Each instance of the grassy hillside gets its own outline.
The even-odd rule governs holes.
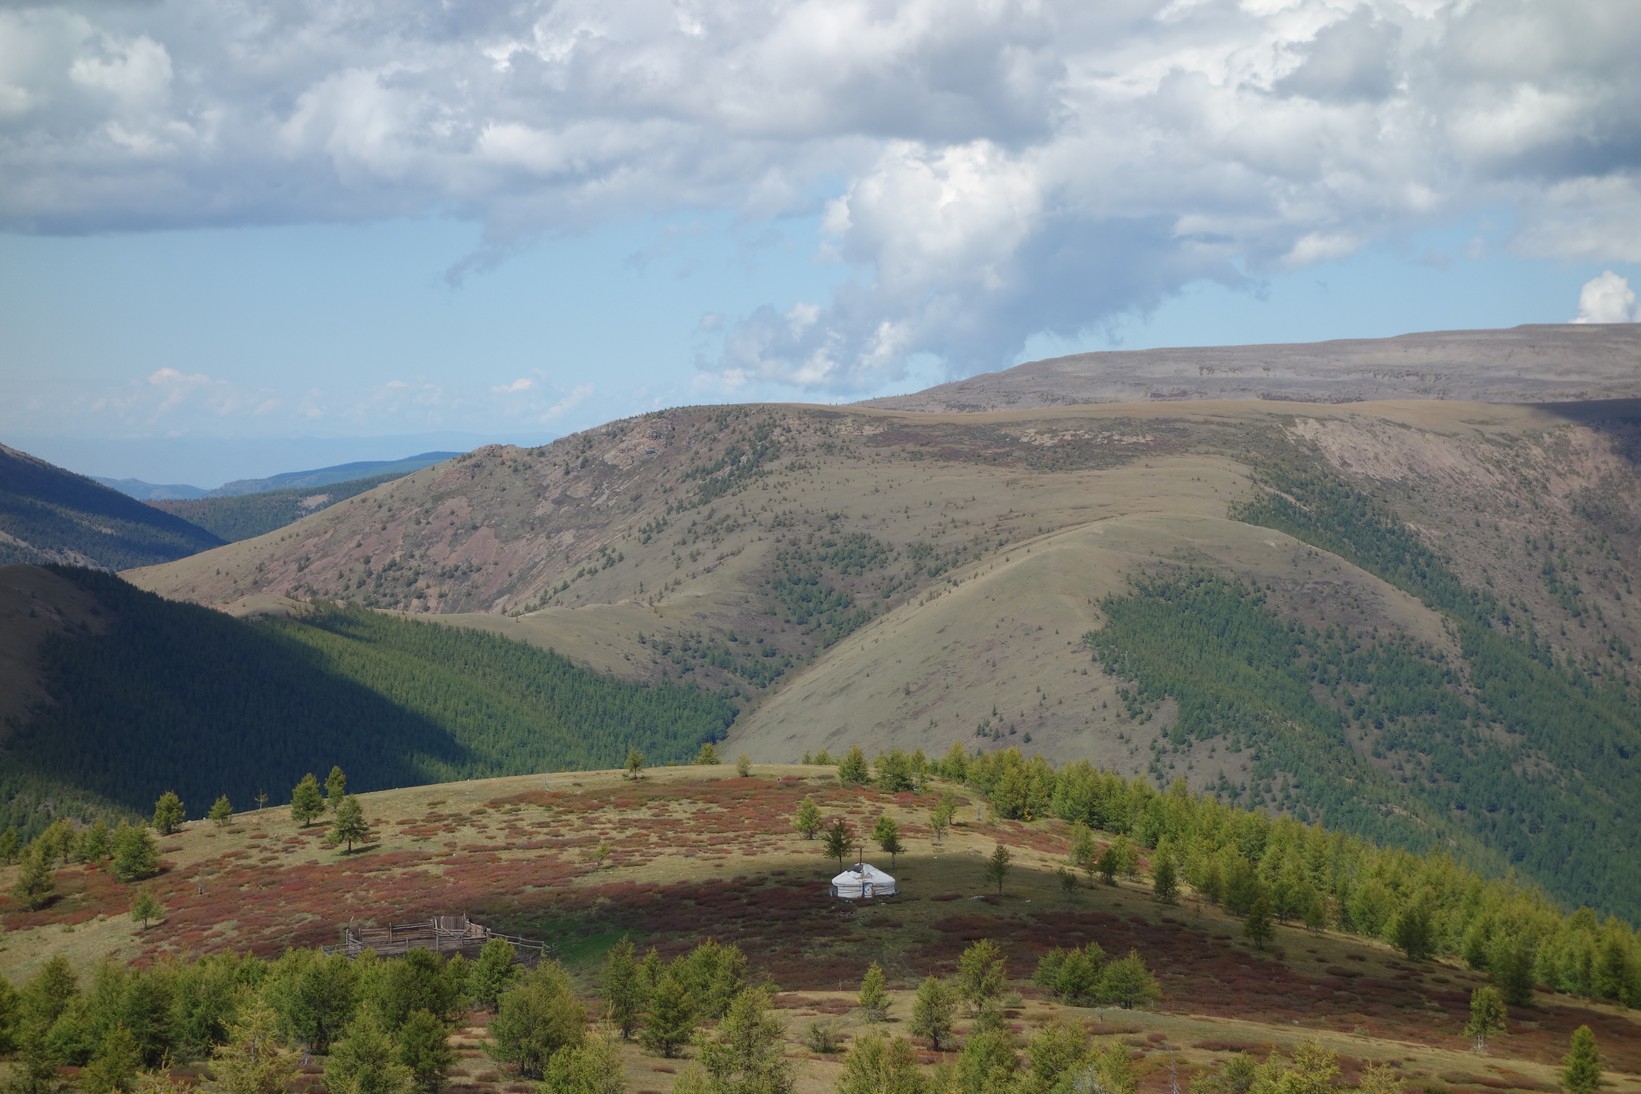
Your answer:
[[[0,445],[0,564],[57,562],[111,569],[148,565],[182,557],[219,545],[223,541],[209,531],[152,508],[88,478],[70,473],[29,455]]]
[[[300,617],[245,621],[145,594],[109,574],[64,570],[58,576],[87,594],[81,612],[98,622],[97,628],[71,625],[43,633],[36,651],[43,697],[28,711],[12,715],[4,741],[0,825],[36,831],[56,812],[84,813],[89,802],[146,815],[162,790],[174,789],[198,816],[222,793],[243,806],[262,790],[280,802],[303,773],[341,764],[359,791],[515,772],[614,766],[622,762],[630,745],[661,762],[691,757],[703,741],[720,738],[735,714],[730,704],[686,686],[637,684],[590,673],[547,651],[496,637],[411,622],[352,609],[321,610]]]
[[[224,542],[235,542],[255,537],[288,525],[325,507],[365,492],[400,477],[409,471],[396,471],[322,486],[299,486],[252,493],[149,502],[152,506],[207,530]]]
[[[406,478],[267,536],[131,577],[149,587],[223,606],[276,595],[318,596],[460,622],[551,647],[579,663],[635,680],[698,680],[742,705],[729,745],[764,760],[788,760],[865,736],[884,747],[1017,746],[1060,762],[1084,758],[1424,847],[1446,845],[1480,867],[1524,869],[1565,899],[1623,911],[1641,897],[1629,872],[1606,869],[1634,840],[1631,719],[1641,612],[1633,593],[1641,551],[1641,415],[1632,403],[1534,408],[1434,402],[1327,406],[1248,402],[1064,407],[1020,412],[935,415],[794,407],[694,408],[619,422],[530,451],[490,448]],[[1226,603],[1270,633],[1171,674],[1141,662],[1180,660],[1165,642],[1139,648],[1181,572],[1227,581]],[[1236,684],[1236,660],[1257,664],[1260,689],[1287,680],[1282,697]],[[1090,632],[1110,638],[1098,661],[1083,640]],[[1577,712],[1576,730],[1555,724],[1545,711]]]
[[[845,1051],[874,1031],[854,1002],[869,963],[884,969],[891,1001],[884,1032],[909,1038],[915,992],[925,976],[952,977],[965,950],[980,938],[996,943],[1003,961],[1007,1066],[1024,1066],[1019,1047],[1057,1019],[1124,1058],[1139,1090],[1204,1089],[1239,1055],[1291,1057],[1309,1041],[1333,1056],[1348,1090],[1377,1064],[1411,1091],[1553,1090],[1571,1032],[1583,1024],[1596,1032],[1614,1090],[1641,1084],[1641,1025],[1632,1011],[1532,984],[1482,1056],[1464,1033],[1472,990],[1490,979],[1454,958],[1411,960],[1387,944],[1344,931],[1337,918],[1417,884],[1468,883],[1438,860],[1374,859],[1368,850],[1299,826],[1267,825],[1237,813],[1223,825],[1219,857],[1276,880],[1294,871],[1328,891],[1327,925],[1274,924],[1271,942],[1256,947],[1237,914],[1187,884],[1176,906],[1153,899],[1151,851],[1109,884],[1078,872],[1069,890],[1059,880],[1078,831],[1054,816],[1028,823],[988,817],[974,788],[936,781],[919,792],[840,786],[831,767],[756,767],[743,779],[724,767],[653,770],[636,783],[611,772],[534,776],[382,792],[361,798],[377,840],[354,854],[323,846],[323,826],[299,827],[282,808],[239,813],[224,827],[198,821],[162,841],[162,873],[147,884],[164,909],[159,921],[143,928],[127,912],[134,887],[113,882],[102,864],[59,868],[55,902],[31,913],[0,897],[5,935],[0,974],[21,985],[58,955],[89,985],[101,958],[169,971],[199,957],[232,953],[275,959],[286,947],[330,944],[343,923],[404,923],[455,912],[554,943],[590,1012],[598,1012],[604,956],[624,933],[666,961],[711,938],[745,953],[747,979],[771,981],[781,1050],[804,1094],[835,1090],[845,1057],[809,1048],[812,1025],[827,1026]],[[907,847],[895,865],[901,896],[856,906],[830,900],[825,887],[837,864],[787,823],[805,797],[864,833],[883,815],[896,819]],[[1031,979],[1049,949],[1091,943],[1113,959],[1133,950],[1158,977],[1161,1001],[1131,1010],[1070,1005]],[[488,1016],[468,1013],[449,1042],[457,1051],[451,1086],[492,1094],[519,1080],[485,1053]],[[670,1091],[699,1050],[672,1061],[627,1043],[617,1051],[630,1090]],[[1630,928],[1589,926],[1569,917],[1536,941],[1549,971],[1578,938],[1636,940]],[[964,1063],[963,1048],[981,1041],[977,1017],[958,1007],[954,1041],[938,1051],[918,1037],[914,1056],[921,1070]],[[1089,833],[1096,852],[1146,840],[1132,822]],[[933,839],[929,815],[944,792],[956,798],[956,823],[942,841]],[[1193,815],[1190,798],[1150,795],[1141,814]],[[1474,892],[1512,914],[1532,898],[1476,885]],[[1001,890],[984,876],[985,863],[1000,845],[1012,854]]]

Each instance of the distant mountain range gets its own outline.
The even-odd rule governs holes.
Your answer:
[[[321,487],[368,478],[403,475],[452,458],[461,453],[451,452],[427,452],[397,460],[385,461],[358,461],[310,470],[283,473],[265,478],[232,481],[212,490],[185,484],[154,484],[131,478],[121,479],[94,477],[100,483],[137,499],[149,501],[231,497],[288,489]]]

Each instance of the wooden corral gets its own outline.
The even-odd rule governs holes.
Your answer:
[[[354,959],[368,948],[380,956],[402,956],[412,949],[424,949],[447,955],[459,953],[470,959],[475,957],[490,939],[500,939],[513,947],[516,957],[523,963],[532,965],[552,953],[552,948],[544,942],[500,933],[463,915],[455,916],[436,916],[418,923],[382,927],[350,925],[344,929],[343,953]]]

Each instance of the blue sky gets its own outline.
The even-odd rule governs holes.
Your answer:
[[[1099,348],[1312,340],[1567,320],[1634,321],[1641,274],[1640,24],[1608,0],[1114,0],[1096,5],[1061,0],[647,0],[454,6],[420,2],[129,4],[88,1],[0,9],[0,440],[82,472],[202,485],[315,465],[500,441],[527,443],[661,406],[732,400],[842,401],[907,390],[1037,357]]]

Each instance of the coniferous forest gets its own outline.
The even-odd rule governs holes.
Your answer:
[[[158,794],[172,788],[198,816],[221,794],[247,804],[261,791],[282,802],[304,773],[342,765],[354,792],[522,772],[619,767],[631,746],[658,763],[690,758],[704,741],[720,739],[737,713],[729,702],[689,686],[626,683],[575,666],[556,654],[498,637],[397,619],[357,609],[320,608],[302,617],[247,622],[145,593],[109,574],[64,568],[58,572],[93,592],[109,625],[105,633],[58,636],[47,644],[45,679],[51,700],[9,733],[0,823],[28,835],[50,821],[52,813],[147,812]]]

